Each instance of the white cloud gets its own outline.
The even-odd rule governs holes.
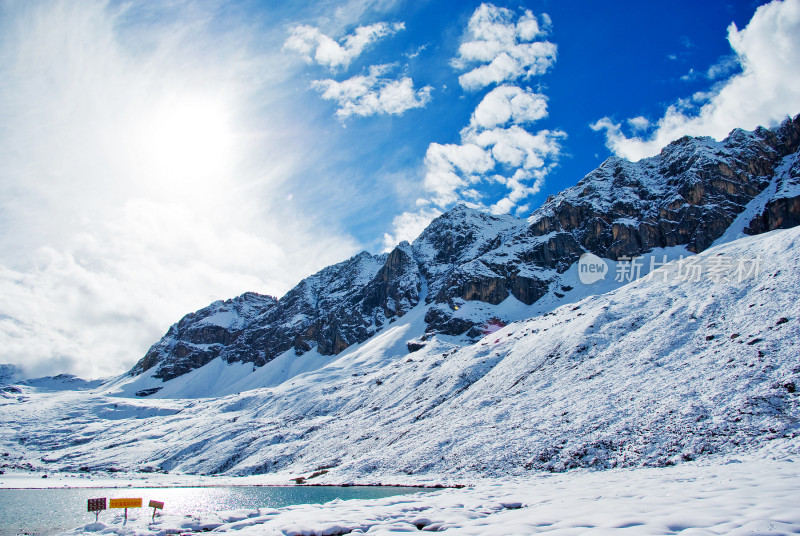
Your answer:
[[[404,56],[409,59],[414,59],[418,57],[424,51],[429,48],[430,44],[426,43],[417,47],[414,51],[405,53]]]
[[[390,251],[398,244],[403,241],[413,242],[431,222],[434,219],[443,213],[435,208],[423,208],[416,212],[405,212],[393,218],[393,234],[385,233],[383,242],[384,252]]]
[[[566,135],[560,131],[541,130],[533,134],[515,124],[507,128],[477,129],[470,127],[463,130],[461,144],[430,144],[425,158],[426,172],[424,186],[435,204],[443,208],[460,201],[468,200],[481,207],[482,194],[475,187],[481,184],[498,183],[505,185],[509,192],[506,197],[491,206],[490,210],[495,213],[508,213],[523,199],[538,192],[547,173],[560,152],[560,140]],[[499,173],[491,173],[499,166],[511,171],[511,177],[505,177]]]
[[[246,220],[254,227],[243,229],[231,213],[221,207],[205,215],[195,213],[190,205],[131,199],[55,246],[41,246],[30,252],[31,264],[17,268],[0,265],[0,292],[6,299],[0,309],[0,333],[1,361],[17,363],[30,375],[43,375],[67,371],[91,377],[121,373],[143,356],[149,346],[162,336],[168,326],[186,314],[219,299],[226,299],[250,290],[280,294],[297,281],[298,274],[307,273],[357,250],[355,244],[330,235],[332,251],[319,250],[319,238],[309,229],[285,216],[283,221],[261,222]]]
[[[605,117],[590,125],[595,130],[605,132],[608,147],[619,156],[634,160],[657,154],[663,146],[685,135],[699,136],[706,135],[721,139],[736,127],[752,129],[757,126],[774,124],[800,111],[800,0],[776,0],[758,8],[746,28],[739,30],[733,22],[728,29],[728,40],[743,71],[716,85],[710,92],[702,94],[701,105],[698,110],[690,100],[683,100],[668,107],[664,116],[658,120],[654,132],[647,138],[624,135],[621,124]],[[708,76],[718,75],[710,70]]]
[[[514,86],[504,85],[495,88],[486,95],[476,108],[470,121],[471,125],[483,128],[490,128],[511,122],[518,124],[531,122],[547,117],[547,99],[544,95]]]
[[[729,75],[741,67],[736,55],[727,55],[722,57],[706,71],[705,75],[708,80],[716,80]]]
[[[445,144],[431,143],[428,148],[425,159],[426,173],[424,184],[426,190],[433,196],[432,201],[442,208],[461,199],[458,192],[470,184],[481,180],[480,176],[493,169],[495,163],[490,153],[477,145],[469,143],[465,144]]]
[[[558,141],[566,135],[562,132],[556,131],[542,130],[533,135],[515,124],[508,128],[497,128],[480,131],[468,130],[463,136],[464,140],[483,148],[491,148],[491,154],[496,161],[509,167],[528,170],[541,169],[545,167],[545,159],[558,155],[560,148]]]
[[[637,116],[627,120],[628,125],[635,131],[643,131],[647,130],[650,126],[650,121],[646,118],[642,116]]]
[[[683,81],[691,81],[697,78],[697,72],[693,69],[695,68],[690,68],[689,72],[679,78]]]
[[[341,82],[330,79],[313,81],[313,87],[319,90],[323,99],[335,101],[338,106],[337,117],[346,118],[353,115],[366,116],[379,114],[400,115],[410,109],[424,107],[430,100],[433,87],[427,86],[415,91],[411,77],[404,77],[398,80],[382,77],[392,66],[383,65],[369,67],[369,74],[355,76]]]
[[[455,67],[461,69],[472,69],[459,77],[460,85],[467,90],[477,90],[492,84],[515,80],[521,77],[526,79],[545,72],[556,60],[556,46],[548,41],[532,41],[545,34],[549,25],[549,18],[543,14],[544,29],[530,10],[526,10],[515,22],[515,14],[510,10],[489,4],[483,4],[475,10],[469,21],[467,31],[469,39],[460,45],[457,57],[452,61]]]
[[[502,183],[509,189],[509,193],[504,197],[489,207],[490,213],[498,215],[503,214],[507,214],[513,211],[518,215],[528,210],[528,205],[518,205],[519,202],[526,198],[539,192],[544,182],[544,178],[546,174],[543,170],[530,170],[518,169],[509,179],[501,176],[496,176],[495,179]]]
[[[460,143],[450,144],[430,143],[426,154],[424,186],[431,203],[442,209],[459,202],[497,214],[522,213],[530,207],[523,201],[539,192],[547,174],[553,167],[561,149],[560,142],[566,135],[560,131],[542,130],[532,133],[522,127],[547,116],[547,99],[544,95],[506,82],[543,73],[555,60],[555,44],[543,41],[532,42],[549,30],[550,18],[543,14],[539,19],[527,10],[518,18],[513,11],[482,3],[469,19],[467,31],[468,39],[459,47],[458,56],[451,62],[456,68],[467,69],[483,63],[460,77],[461,84],[466,90],[479,89],[494,83],[502,84],[487,93],[472,113],[469,124],[460,132]],[[409,221],[413,213],[406,213],[394,223],[397,228]],[[504,189],[504,193],[497,200],[497,192]]]
[[[368,46],[382,38],[392,35],[406,28],[403,23],[390,24],[383,22],[373,24],[356,28],[353,33],[345,36],[338,42],[321,32],[318,28],[307,25],[294,26],[290,31],[290,36],[286,39],[283,48],[300,54],[309,62],[314,62],[332,69],[349,66]]]
[[[121,373],[134,364],[169,326],[183,315],[213,301],[251,290],[280,295],[305,275],[358,250],[355,241],[287,203],[285,193],[302,159],[283,142],[298,128],[275,118],[253,117],[260,106],[272,111],[275,87],[286,79],[280,52],[266,58],[245,52],[264,39],[239,25],[230,33],[209,29],[206,14],[192,11],[198,18],[164,17],[142,37],[142,29],[127,26],[143,19],[104,2],[72,1],[0,3],[0,80],[0,296],[0,361],[20,365],[30,374],[74,373],[91,376]],[[148,9],[155,4],[127,4],[123,9]]]

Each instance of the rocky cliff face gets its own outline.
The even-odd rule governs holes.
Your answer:
[[[787,158],[784,164],[776,171],[773,183],[774,193],[771,194],[761,210],[750,222],[746,230],[747,234],[758,234],[775,229],[785,229],[800,225],[800,158]]]
[[[374,256],[363,252],[344,262],[331,266],[304,280],[279,300],[272,297],[250,293],[222,302],[216,302],[201,310],[186,316],[169,330],[132,369],[131,374],[139,374],[156,367],[155,377],[168,380],[200,367],[220,356],[228,362],[246,362],[260,367],[290,349],[299,356],[313,349],[324,355],[334,355],[351,345],[366,340],[391,319],[404,314],[418,303],[421,280],[410,246],[404,242],[387,255]]]
[[[180,319],[130,372],[136,375],[155,368],[155,377],[168,381],[218,358],[260,366],[291,350],[298,356],[313,350],[330,356],[370,338],[387,323],[403,315],[424,300],[427,331],[452,335],[480,336],[476,324],[454,313],[460,303],[475,301],[495,306],[512,296],[524,304],[533,304],[548,292],[562,274],[586,251],[611,260],[638,255],[659,247],[681,246],[698,253],[716,241],[747,208],[755,213],[745,232],[755,234],[800,224],[800,115],[774,129],[736,130],[720,143],[710,138],[682,138],[668,145],[659,155],[634,163],[612,157],[574,186],[549,199],[526,220],[486,214],[460,205],[433,221],[413,244],[403,243],[388,254],[375,256],[365,252],[305,279],[280,299],[249,293],[225,302],[218,302]]]
[[[251,293],[246,293],[238,297],[224,301],[217,301],[200,310],[185,316],[177,323],[171,326],[165,336],[150,348],[146,355],[137,363],[130,373],[138,374],[158,366],[157,377],[166,380],[179,376],[208,363],[236,343],[248,327],[275,307],[278,302],[274,297]]]
[[[686,245],[690,251],[699,252],[710,246],[728,227],[749,202],[771,184],[777,168],[788,155],[796,162],[800,121],[796,118],[773,130],[758,128],[753,133],[735,129],[725,141],[717,142],[710,138],[682,138],[670,144],[658,156],[633,163],[612,157],[572,188],[545,203],[530,219],[529,232],[537,237],[551,233],[568,233],[585,249],[610,259],[634,255],[655,247]]]

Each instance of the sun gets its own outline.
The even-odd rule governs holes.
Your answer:
[[[164,182],[179,187],[190,185],[201,186],[211,181],[224,181],[232,173],[234,140],[229,110],[224,101],[202,96],[184,95],[166,99],[155,109],[146,122],[143,133],[147,150],[143,156],[148,159],[148,167],[155,180],[165,186]]]

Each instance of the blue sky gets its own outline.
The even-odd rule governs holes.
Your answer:
[[[557,47],[556,59],[543,74],[506,80],[505,84],[529,89],[547,98],[548,115],[524,127],[533,133],[543,130],[561,131],[559,152],[546,163],[552,167],[540,185],[540,191],[517,204],[530,207],[517,214],[525,216],[548,196],[573,184],[610,155],[603,133],[591,130],[590,125],[606,116],[622,121],[635,117],[659,118],[673,102],[711,88],[716,81],[705,75],[712,66],[721,65],[718,77],[731,76],[742,69],[729,59],[733,53],[726,38],[729,23],[745,28],[758,3],[616,2],[613,9],[599,9],[593,2],[535,2],[520,8],[518,3],[507,3],[511,24],[529,9],[537,16],[547,12],[551,21],[550,29],[532,41],[549,41]],[[407,76],[414,80],[414,88],[433,87],[425,107],[411,108],[399,116],[376,115],[343,117],[325,133],[337,137],[342,146],[333,173],[357,182],[364,204],[344,196],[345,205],[338,209],[346,228],[369,249],[381,248],[374,229],[392,229],[393,210],[368,210],[377,198],[396,209],[413,211],[424,187],[424,156],[430,143],[448,144],[459,143],[461,130],[468,125],[473,110],[496,84],[470,91],[459,86],[458,77],[465,72],[452,66],[472,15],[481,3],[439,2],[406,6],[373,17],[392,23],[403,22],[406,28],[377,42],[349,65],[334,72],[318,64],[309,64],[301,76],[309,81],[297,101],[323,116],[336,114],[336,103],[314,98],[313,80],[332,78],[341,81],[364,73],[371,65],[398,62],[394,77]],[[487,196],[480,204],[488,206],[503,193],[501,187],[484,184],[480,192]],[[325,189],[311,204],[322,204],[331,193]],[[398,175],[406,178],[398,191]]]
[[[249,290],[281,295],[306,275],[364,249],[377,253],[414,236],[435,216],[460,201],[491,212],[525,217],[550,195],[572,185],[610,155],[641,159],[682,134],[722,137],[733,128],[773,124],[800,110],[800,0],[686,2],[407,2],[400,0],[351,0],[343,2],[172,1],[158,2],[8,0],[0,4],[0,294],[0,361],[23,365],[30,374],[73,372],[92,377],[126,370],[184,313]]]

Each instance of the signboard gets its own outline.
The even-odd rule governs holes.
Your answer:
[[[110,499],[109,504],[109,508],[138,508],[142,507],[142,498],[117,498],[115,499]]]
[[[152,518],[154,522],[157,510],[159,509],[163,510],[164,506],[164,502],[154,500],[150,500],[149,503],[149,507],[153,508],[153,513]]]
[[[107,509],[106,502],[106,498],[95,498],[93,499],[88,499],[88,512],[95,512]]]

